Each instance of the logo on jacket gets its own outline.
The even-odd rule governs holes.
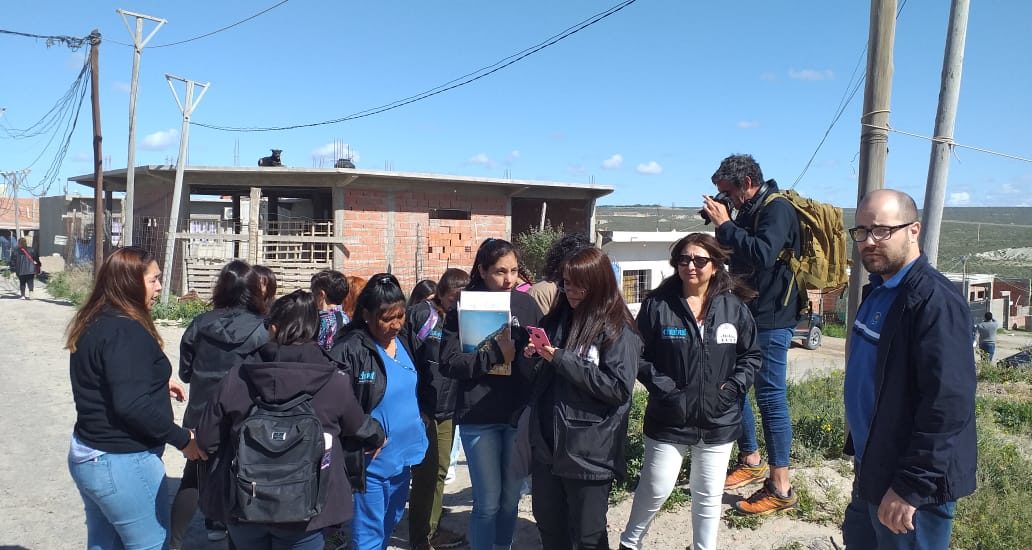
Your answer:
[[[723,323],[717,327],[716,334],[716,340],[717,344],[736,344],[738,340],[737,328],[732,323]]]
[[[361,383],[372,383],[375,379],[375,371],[362,371],[359,373],[358,382]]]
[[[663,326],[661,332],[661,338],[666,340],[685,339],[687,336],[687,329],[683,327]]]

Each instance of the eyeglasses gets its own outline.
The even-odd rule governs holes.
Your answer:
[[[696,269],[701,269],[709,263],[714,261],[712,258],[703,256],[683,255],[676,256],[675,261],[676,265],[686,267],[693,264]]]
[[[853,241],[858,243],[866,241],[870,235],[876,241],[883,241],[889,239],[898,230],[912,225],[917,222],[910,222],[892,226],[875,225],[870,228],[859,226],[849,229],[848,232]]]
[[[568,284],[566,279],[561,279],[557,284],[559,292],[564,293],[571,296],[583,298],[587,294],[587,290],[575,287]]]

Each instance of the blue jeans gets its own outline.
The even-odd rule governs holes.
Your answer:
[[[878,506],[860,499],[858,491],[854,488],[851,501],[846,510],[842,527],[846,550],[876,550],[903,549],[916,550],[947,549],[950,541],[952,523],[956,502],[948,502],[943,504],[922,506],[916,510],[913,518],[914,530],[904,535],[895,535],[878,520]]]
[[[230,523],[228,527],[230,537],[236,547],[242,549],[285,550],[323,550],[324,542],[324,536],[321,530],[309,532],[284,528],[269,524],[238,523],[234,524]]]
[[[367,474],[366,483],[366,492],[354,492],[354,516],[352,524],[352,541],[354,550],[382,550],[386,549],[394,530],[404,513],[408,499],[411,474],[411,467],[405,467],[402,473],[390,478],[384,478],[371,474]]]
[[[85,506],[88,550],[145,550],[166,548],[171,511],[171,506],[161,454],[163,447],[135,453],[106,453],[81,463],[69,461],[69,472],[79,491]]]
[[[761,365],[756,374],[754,383],[756,400],[760,413],[768,458],[768,463],[772,466],[788,466],[792,439],[792,428],[787,399],[787,355],[793,333],[793,328],[758,330],[757,341],[763,356]],[[747,454],[759,450],[756,434],[755,417],[747,394],[742,397],[742,423],[743,433],[738,442],[740,453]]]
[[[989,361],[992,361],[995,351],[995,342],[988,342],[979,344],[979,348],[987,354]]]
[[[507,549],[511,546],[517,518],[521,487],[525,478],[515,475],[510,468],[516,437],[516,427],[506,424],[466,424],[461,426],[460,436],[467,461],[473,497],[473,507],[469,529],[469,541],[471,550]]]

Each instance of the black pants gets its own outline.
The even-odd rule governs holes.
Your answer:
[[[542,547],[546,550],[608,550],[607,518],[609,494],[613,480],[595,481],[561,478],[552,474],[550,466],[535,461],[532,466],[532,495],[533,513],[541,537]]]
[[[27,275],[19,275],[20,289],[21,295],[24,297],[26,293],[26,286],[30,292],[34,292],[34,274],[29,274]]]

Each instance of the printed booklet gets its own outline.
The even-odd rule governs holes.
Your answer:
[[[490,340],[510,324],[510,292],[462,291],[458,304],[459,334],[462,351],[466,353],[474,352],[486,345],[490,345]],[[490,370],[489,374],[508,376],[511,372],[511,364],[499,364]]]

